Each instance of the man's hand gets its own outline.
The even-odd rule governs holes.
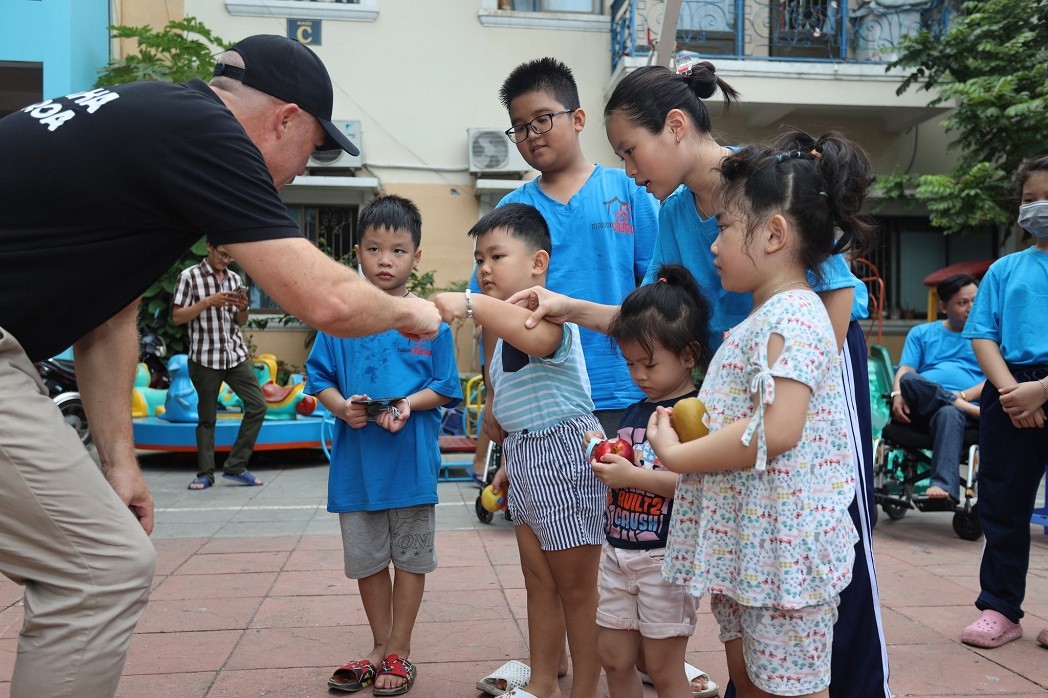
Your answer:
[[[534,311],[524,323],[527,328],[534,328],[542,319],[561,324],[567,321],[570,301],[569,297],[553,292],[543,286],[535,286],[518,292],[507,299],[508,302]]]
[[[900,393],[891,398],[891,412],[895,420],[902,424],[910,424],[911,422],[909,405]]]
[[[436,337],[440,327],[441,316],[435,305],[429,301],[414,297],[402,298],[402,302],[411,304],[411,315],[406,322],[396,328],[402,335],[413,341],[418,341],[424,339],[432,339]]]
[[[154,501],[136,463],[122,467],[116,466],[102,469],[106,478],[118,496],[137,518],[147,535],[151,534],[154,526]]]

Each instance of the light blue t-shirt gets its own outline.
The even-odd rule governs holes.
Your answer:
[[[565,204],[551,198],[540,189],[541,176],[506,195],[499,204],[520,203],[533,205],[545,217],[552,239],[552,251],[546,286],[557,293],[606,305],[617,305],[636,288],[648,267],[658,228],[658,202],[620,170],[596,165],[592,174],[580,190]],[[580,327],[581,340],[594,403],[598,410],[623,409],[644,397],[630,378],[625,362],[614,343],[602,334]],[[478,289],[474,275],[470,288]]]
[[[551,357],[530,357],[499,338],[488,370],[495,390],[493,414],[501,426],[509,433],[543,430],[577,417],[592,413],[594,407],[590,397],[590,384],[580,342],[580,328],[571,323],[564,323],[561,344]]]
[[[655,280],[659,266],[663,264],[679,264],[685,266],[696,279],[711,306],[710,338],[714,350],[720,345],[725,333],[746,318],[752,308],[751,294],[731,292],[724,289],[713,265],[713,255],[710,248],[719,233],[715,218],[704,218],[699,214],[691,191],[683,185],[664,201],[659,211],[659,231],[650,265],[644,279],[645,284]],[[850,270],[842,255],[833,255],[821,267],[823,278],[816,285],[813,272],[808,271],[808,279],[816,292],[852,287],[855,291],[852,309],[852,320],[861,319],[867,317],[868,289]]]
[[[353,429],[340,419],[335,422],[328,481],[328,511],[336,513],[356,511],[375,511],[437,503],[437,480],[440,466],[439,435],[441,418],[439,409],[412,412],[403,429],[393,434],[370,421],[363,429]],[[462,396],[451,331],[443,322],[436,339],[414,342],[395,331],[354,339],[333,338],[319,331],[306,363],[307,377],[306,392],[315,395],[328,387],[336,387],[343,396],[365,394],[372,398],[401,397],[429,388],[452,401],[460,400]]]
[[[899,365],[910,366],[924,377],[938,384],[950,392],[959,392],[979,383],[985,379],[979,366],[970,342],[961,332],[953,332],[945,327],[943,321],[935,321],[914,326],[906,337]]]
[[[968,339],[989,339],[998,344],[1003,358],[1009,364],[1021,366],[1048,366],[1048,336],[1045,307],[1048,300],[1048,253],[1032,247],[1003,257],[993,263],[981,281],[974,303],[962,335]]]

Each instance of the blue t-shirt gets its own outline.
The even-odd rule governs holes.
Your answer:
[[[597,165],[582,188],[565,204],[546,195],[539,186],[541,176],[508,194],[499,204],[516,203],[530,204],[539,210],[548,224],[552,240],[552,252],[546,286],[557,293],[602,304],[617,305],[634,290],[647,269],[657,234],[658,202],[642,188],[636,186],[623,170]],[[604,335],[580,327],[582,345],[596,410],[622,409],[644,396],[633,383],[617,346]],[[470,288],[478,289],[474,276]]]
[[[981,282],[971,311],[962,335],[968,339],[989,339],[998,344],[1003,358],[1009,364],[1021,366],[1048,366],[1048,333],[1045,329],[1045,303],[1048,298],[1048,253],[1033,247],[1002,257],[992,264]]]
[[[412,412],[403,429],[393,434],[370,421],[363,429],[354,429],[336,418],[328,480],[328,511],[335,513],[357,511],[376,511],[437,503],[437,479],[440,465],[439,436],[441,417],[439,409]],[[354,339],[333,338],[319,331],[307,361],[307,392],[315,395],[333,386],[345,397],[356,394],[365,394],[372,398],[408,396],[427,387],[450,400],[460,400],[462,396],[451,331],[447,324],[442,324],[436,339],[414,342],[395,331]]]
[[[629,549],[650,549],[665,548],[672,511],[673,498],[634,488],[609,489],[605,523],[605,531],[608,544],[614,547]],[[673,407],[679,400],[698,395],[696,391],[673,399],[657,402],[649,402],[645,399],[633,404],[625,410],[617,432],[618,436],[628,441],[634,449],[635,460],[634,465],[643,469],[664,471],[646,437],[646,429],[651,415],[659,405],[669,408]]]
[[[950,392],[960,392],[984,380],[970,341],[961,333],[948,330],[941,320],[914,326],[907,335],[899,364],[911,367],[924,377],[938,384]]]
[[[591,414],[594,408],[590,395],[590,387],[580,341],[579,328],[571,323],[564,323],[560,345],[551,357],[531,357],[499,338],[489,368],[489,375],[494,388],[493,416],[508,433],[518,433],[524,430],[540,431],[583,415]]]
[[[664,201],[659,211],[659,231],[650,265],[644,279],[644,284],[653,282],[661,264],[681,264],[692,273],[711,306],[710,339],[714,350],[720,345],[726,332],[746,318],[752,308],[752,296],[748,293],[737,293],[724,290],[714,267],[711,246],[718,234],[716,218],[702,218],[694,202],[693,193],[684,184]],[[808,279],[815,291],[820,292],[852,287],[855,292],[852,309],[852,320],[867,317],[868,289],[850,270],[842,255],[834,255],[821,265],[822,280],[815,285],[813,272],[808,271]]]

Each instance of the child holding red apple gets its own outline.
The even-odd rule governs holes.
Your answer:
[[[696,394],[692,370],[709,356],[707,332],[711,309],[691,274],[681,265],[668,265],[659,269],[658,282],[637,288],[624,301],[608,332],[623,353],[633,381],[647,397],[625,409],[618,431],[618,441],[610,441],[611,446],[594,448],[591,466],[598,479],[610,487],[605,518],[606,540],[600,574],[600,598],[597,612],[598,650],[612,697],[639,695],[642,678],[653,684],[661,698],[686,698],[716,696],[720,688],[704,674],[705,688],[696,692],[692,683],[696,677],[685,674],[685,651],[696,624],[696,604],[688,586],[664,580],[661,574],[678,475],[663,468],[645,436],[649,420],[659,406],[670,407],[679,400]],[[634,666],[643,647],[647,677],[640,677]],[[631,459],[618,454],[614,444],[632,445]]]
[[[711,610],[720,625],[731,680],[740,695],[829,696],[832,639],[840,593],[851,581],[857,535],[847,508],[854,495],[854,467],[834,331],[824,305],[808,284],[806,273],[843,248],[864,246],[874,227],[858,213],[873,175],[867,155],[856,145],[834,132],[815,139],[801,132],[788,133],[770,147],[748,146],[721,161],[717,216],[719,233],[712,246],[715,267],[726,290],[753,294],[753,312],[729,332],[711,362],[699,395],[707,408],[709,435],[683,444],[671,426],[669,410],[659,407],[648,424],[648,439],[664,467],[680,474],[662,574],[699,596],[709,594]]]
[[[531,670],[527,690],[517,687],[504,695],[545,698],[559,694],[557,680],[564,635],[566,629],[573,670],[573,696],[596,696],[600,667],[597,651],[597,573],[603,536],[603,509],[608,492],[590,468],[581,444],[584,433],[601,429],[595,417],[578,329],[575,325],[544,321],[527,330],[523,323],[530,311],[505,302],[515,292],[545,282],[552,247],[548,225],[536,208],[525,204],[504,204],[480,219],[468,234],[475,239],[476,276],[483,293],[439,293],[433,299],[444,319],[473,318],[487,334],[498,338],[488,360],[489,377],[494,388],[490,409],[507,434],[502,444],[503,464],[492,483],[495,490],[508,492],[508,506],[513,522],[526,586]]]

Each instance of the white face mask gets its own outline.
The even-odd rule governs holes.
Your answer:
[[[1021,205],[1019,209],[1018,224],[1033,235],[1039,238],[1048,238],[1048,200],[1040,200]]]

